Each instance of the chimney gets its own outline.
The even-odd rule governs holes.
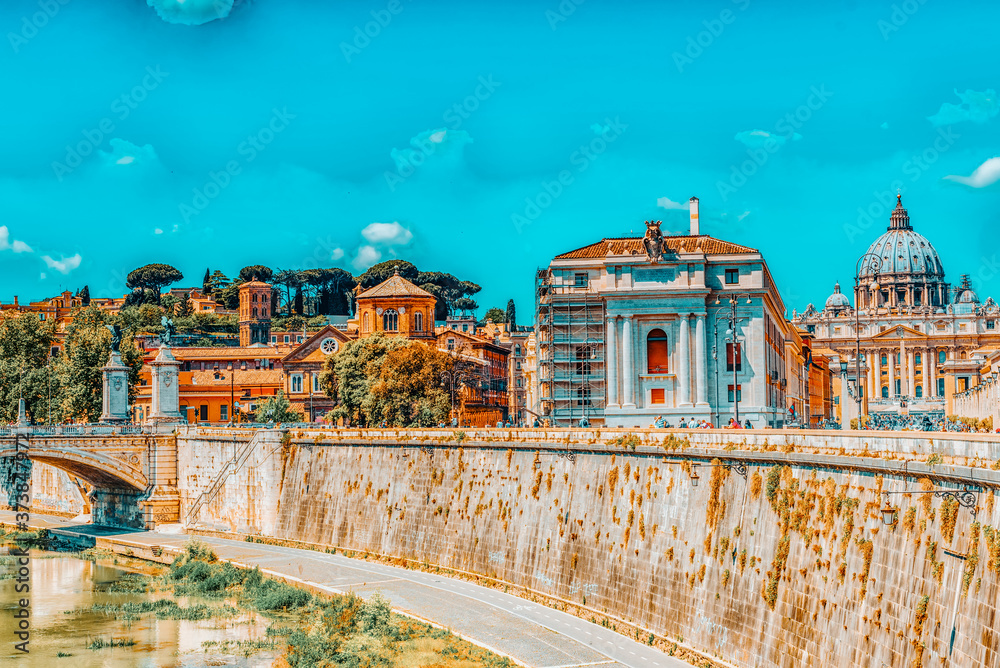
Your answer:
[[[696,197],[691,197],[689,201],[690,211],[690,236],[699,236],[700,233],[699,228],[699,199]]]

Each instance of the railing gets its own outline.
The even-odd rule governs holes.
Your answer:
[[[251,439],[245,443],[238,453],[231,459],[226,461],[216,478],[209,487],[198,496],[187,516],[187,524],[191,524],[196,520],[201,509],[216,497],[230,476],[235,473],[244,465],[258,442],[266,432],[260,431],[253,435]]]
[[[31,436],[94,436],[135,435],[153,433],[150,427],[142,425],[117,425],[95,424],[75,424],[73,425],[60,425],[0,426],[0,436],[11,436],[17,434],[23,434]]]

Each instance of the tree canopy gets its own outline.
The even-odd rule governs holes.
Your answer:
[[[489,320],[496,324],[504,323],[506,319],[506,314],[501,308],[494,307],[487,310],[483,317],[484,321]]]
[[[300,422],[303,418],[302,413],[293,410],[290,402],[283,392],[279,390],[276,395],[258,403],[255,415],[255,421],[263,423],[277,423]]]
[[[447,419],[451,399],[442,382],[442,374],[451,369],[454,362],[450,356],[425,344],[379,333],[372,336],[348,343],[338,354],[328,359],[321,381],[326,393],[337,400],[336,408],[329,414],[330,419],[342,418],[353,424],[376,425],[384,422],[393,426],[431,426]]]
[[[399,276],[416,283],[419,272],[413,263],[403,260],[394,259],[378,263],[374,265],[357,277],[357,283],[362,289],[367,289],[375,286],[391,277],[398,268]]]
[[[273,275],[273,271],[269,268],[263,265],[249,265],[241,269],[238,275],[237,283],[244,283],[256,280],[267,283],[271,282]]]
[[[135,293],[143,294],[147,291],[153,296],[156,303],[160,303],[160,294],[164,287],[183,279],[183,274],[175,268],[166,264],[149,264],[134,270],[127,275],[126,286]]]

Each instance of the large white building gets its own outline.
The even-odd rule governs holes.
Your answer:
[[[914,230],[899,196],[886,231],[877,238],[860,259],[853,302],[861,308],[857,312],[838,284],[820,312],[811,303],[803,314],[793,314],[793,324],[813,335],[815,348],[847,362],[846,373],[841,376],[839,399],[845,423],[857,416],[857,398],[862,397],[862,412],[950,414],[953,394],[963,392],[979,383],[979,370],[985,354],[1000,345],[1000,308],[991,297],[982,303],[965,276],[955,290],[945,281],[945,270],[932,242]],[[858,389],[856,349],[860,348],[861,388]]]
[[[546,269],[539,270],[536,281],[537,371],[541,412],[555,426],[577,425],[584,419],[593,425],[646,427],[660,414],[676,426],[682,419],[703,418],[719,425],[734,417],[738,398],[740,422],[749,419],[754,426],[781,426],[785,420],[786,340],[789,326],[784,317],[784,305],[760,251],[698,233],[698,199],[691,198],[691,234],[680,236],[661,236],[658,222],[648,222],[645,238],[607,238],[555,257]],[[735,333],[729,329],[733,302],[736,309]]]

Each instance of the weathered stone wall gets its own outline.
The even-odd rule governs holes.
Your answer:
[[[46,514],[74,517],[84,512],[85,505],[82,494],[66,472],[43,463],[31,462],[31,490],[32,512]],[[7,480],[14,457],[2,457],[0,461],[0,478]],[[0,506],[9,507],[10,497],[8,485],[0,485]]]
[[[608,613],[741,666],[1000,666],[1000,625],[995,621],[1000,579],[1000,515],[990,491],[979,495],[977,524],[968,510],[933,495],[892,496],[900,517],[894,528],[882,525],[880,491],[918,490],[925,474],[948,486],[948,477],[970,473],[992,486],[1000,482],[1000,472],[969,466],[997,449],[995,441],[943,439],[932,447],[917,434],[903,435],[923,457],[943,452],[962,466],[871,458],[872,451],[902,447],[897,439],[830,434],[815,443],[831,453],[797,452],[794,445],[741,431],[738,451],[719,432],[698,434],[723,457],[753,456],[746,480],[733,470],[704,466],[707,451],[682,446],[674,451],[640,445],[636,450],[603,444],[553,446],[521,442],[444,442],[430,438],[403,446],[371,440],[324,442],[298,435],[283,447],[277,434],[259,448],[200,516],[215,526],[398,556],[497,578]],[[182,514],[234,449],[230,438],[180,438]],[[692,457],[703,457],[698,488],[692,486],[688,471]]]

